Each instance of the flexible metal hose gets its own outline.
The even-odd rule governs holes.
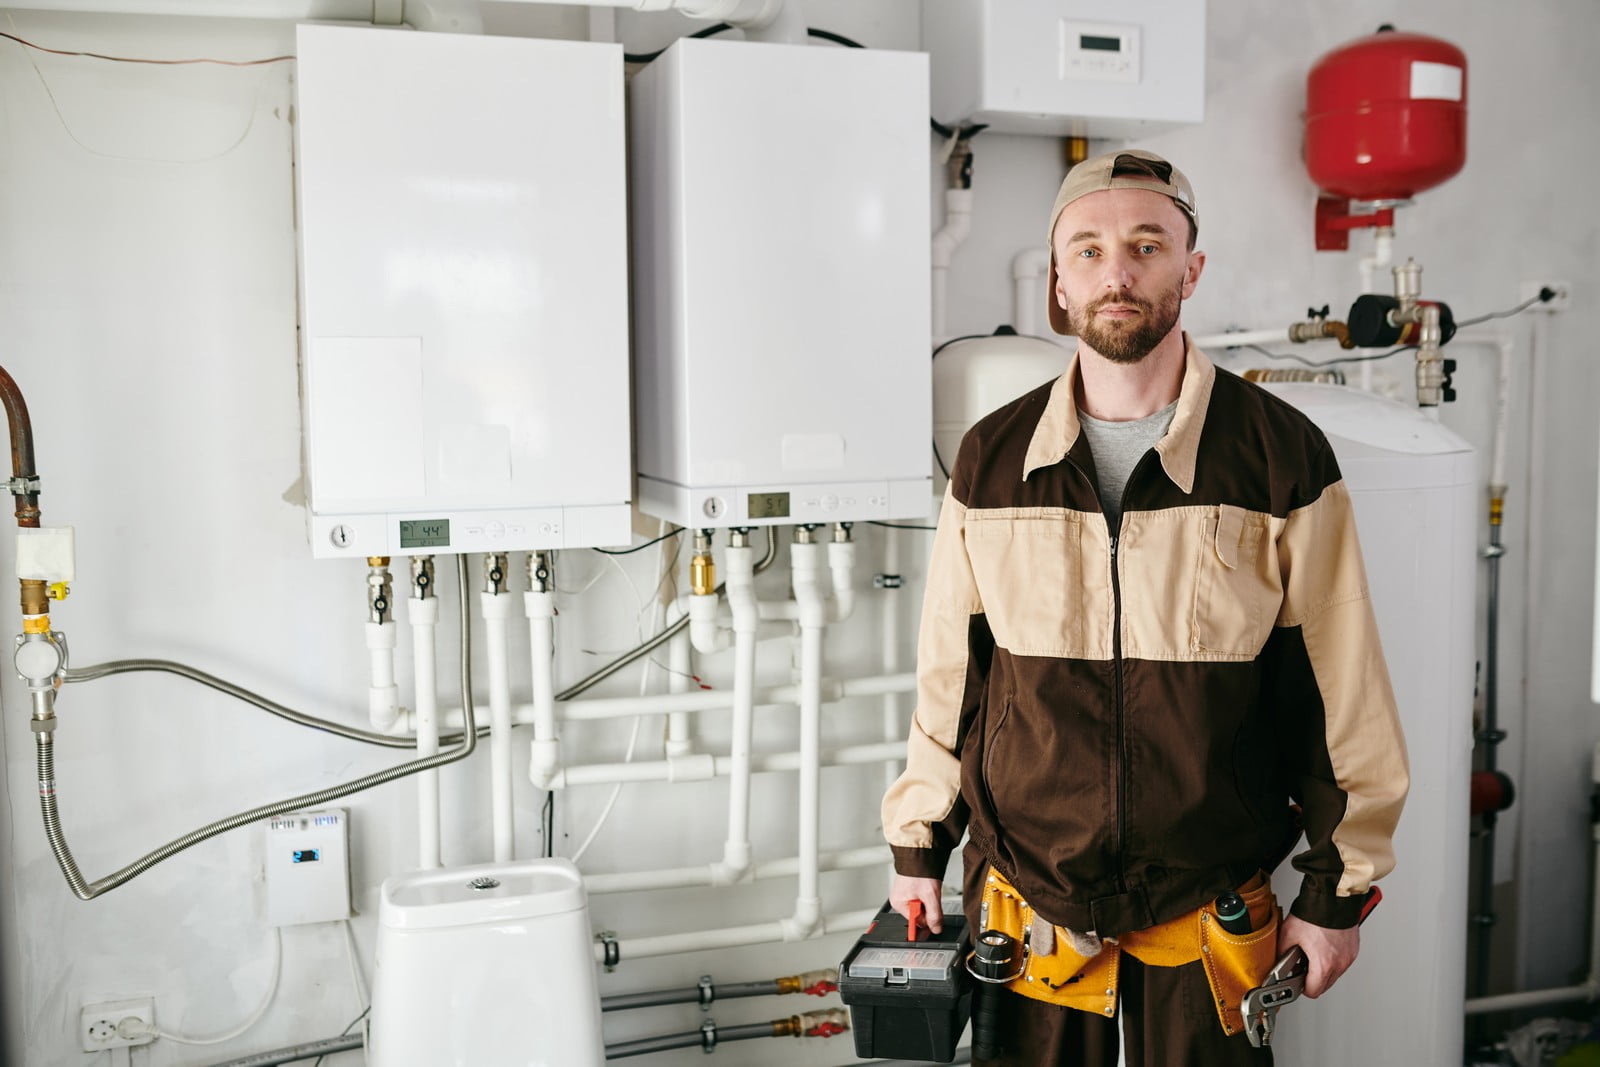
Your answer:
[[[83,878],[62,833],[57,810],[53,768],[53,738],[50,732],[36,733],[40,800],[45,831],[56,860],[75,895],[82,900],[90,900],[128,881],[162,861],[198,843],[249,823],[324,803],[419,772],[432,769],[467,758],[476,748],[477,736],[471,689],[471,642],[466,555],[457,556],[457,569],[460,586],[461,678],[464,725],[460,747],[370,774],[350,782],[251,809],[207,825],[172,841],[110,875],[88,884]]]
[[[174,661],[158,659],[136,658],[106,662],[82,668],[68,669],[63,676],[66,683],[87,682],[119,674],[141,672],[162,672],[174,674],[206,686],[278,716],[292,723],[365,743],[394,748],[416,748],[415,737],[389,735],[364,730],[305,714],[271,700],[259,694],[196,668]]]

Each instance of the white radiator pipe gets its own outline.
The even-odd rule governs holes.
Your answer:
[[[554,643],[554,594],[547,591],[526,591],[524,595],[524,610],[529,622],[533,702],[530,709],[534,735],[531,745],[529,778],[540,789],[549,788],[545,783],[560,770],[560,746],[556,728],[553,665]]]
[[[949,339],[947,332],[947,282],[948,270],[955,251],[965,240],[971,229],[972,189],[948,188],[945,192],[945,215],[943,227],[933,235],[931,249],[932,284],[931,297],[932,319],[931,323],[932,343],[936,346]]]
[[[694,669],[691,642],[689,634],[681,632],[670,640],[668,647],[670,672],[668,682],[670,694],[684,694],[690,692]],[[689,711],[668,711],[665,753],[668,758],[680,758],[692,754],[693,744],[689,724]]]
[[[732,756],[714,756],[702,753],[676,759],[575,765],[562,768],[550,779],[549,789],[562,789],[580,786],[649,781],[684,782],[731,776],[733,772]],[[905,755],[905,741],[899,740],[841,747],[821,754],[820,763],[826,766],[843,766],[877,762]],[[750,756],[750,773],[799,771],[804,761],[798,750]]]
[[[584,881],[586,891],[592,894],[650,891],[669,889],[705,887],[724,884],[717,864],[692,867],[586,875]],[[819,870],[828,871],[857,869],[882,865],[886,867],[892,861],[892,854],[886,844],[832,853],[820,853],[818,861]],[[798,856],[753,865],[748,877],[755,880],[795,876],[800,866]]]
[[[902,600],[898,586],[903,580],[901,573],[901,555],[902,531],[892,527],[883,527],[883,563],[884,587],[880,598],[882,606],[880,646],[882,672],[886,676],[898,673],[900,666]],[[891,691],[882,696],[883,737],[886,743],[893,744],[905,740],[906,728],[902,723],[900,693]],[[897,755],[884,763],[884,789],[890,788],[899,777],[901,764]]]
[[[800,694],[798,812],[799,870],[795,912],[784,924],[786,940],[801,940],[813,936],[821,920],[818,862],[819,851],[822,677],[823,663],[823,639],[829,610],[821,573],[821,545],[796,543],[791,546],[792,581],[796,603],[800,606]]]
[[[380,623],[369,621],[366,625],[366,643],[370,661],[369,718],[373,727],[381,731],[391,729],[400,716],[399,698],[395,675],[395,650],[397,646],[397,626],[393,621]]]
[[[415,723],[418,759],[434,755],[440,750],[437,699],[436,629],[439,607],[438,597],[408,598],[408,620],[412,629],[415,694]],[[440,790],[439,769],[417,773],[419,836],[419,865],[424,871],[442,867],[440,832]]]
[[[708,930],[616,941],[621,961],[722,948],[795,941],[838,933],[860,933],[878,915],[875,908],[826,917],[818,916],[809,933],[800,937],[787,920],[736,927],[720,927]],[[596,962],[604,962],[606,947],[598,942],[593,950]]]
[[[1051,255],[1048,247],[1032,246],[1017,253],[1012,259],[1013,301],[1012,319],[1014,327],[1020,335],[1039,336],[1044,334],[1045,326],[1035,319],[1035,310],[1040,304],[1039,294],[1044,292]],[[1045,293],[1045,301],[1054,299],[1053,294]]]
[[[728,828],[721,863],[712,865],[713,884],[726,885],[741,881],[749,872],[751,857],[749,830],[750,816],[751,740],[753,729],[757,633],[760,623],[754,584],[754,548],[744,545],[728,547],[726,556],[728,600],[733,613],[734,653],[734,676],[729,768]]]
[[[480,598],[481,613],[485,623],[485,641],[490,694],[490,751],[493,849],[495,862],[510,862],[513,858],[514,820],[512,760],[512,717],[510,696],[508,622],[512,611],[513,596],[508,592],[484,592]]]

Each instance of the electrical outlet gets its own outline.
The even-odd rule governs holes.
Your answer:
[[[124,1037],[117,1027],[127,1020],[135,1020],[143,1025],[141,1029],[153,1030],[155,1025],[154,1000],[150,996],[84,1005],[81,1013],[80,1032],[81,1045],[85,1052],[149,1044],[156,1039],[153,1033]]]
[[[1521,287],[1521,302],[1536,300],[1543,288],[1549,288],[1557,294],[1553,299],[1543,302],[1536,302],[1528,306],[1528,311],[1552,313],[1569,309],[1571,300],[1571,285],[1568,281],[1548,280],[1524,281]]]

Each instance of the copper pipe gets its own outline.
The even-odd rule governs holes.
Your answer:
[[[20,389],[9,373],[0,366],[0,401],[4,404],[9,429],[13,478],[32,479],[37,477],[34,455],[31,425],[26,404]],[[37,492],[16,494],[15,516],[20,527],[37,528],[40,524]]]

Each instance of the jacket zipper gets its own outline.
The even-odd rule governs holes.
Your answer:
[[[1117,793],[1116,886],[1119,894],[1127,891],[1125,870],[1126,858],[1126,786],[1127,770],[1125,716],[1121,635],[1121,604],[1118,556],[1120,521],[1119,530],[1109,537],[1112,584],[1114,601],[1113,630],[1114,707],[1115,713],[1117,769]]]

